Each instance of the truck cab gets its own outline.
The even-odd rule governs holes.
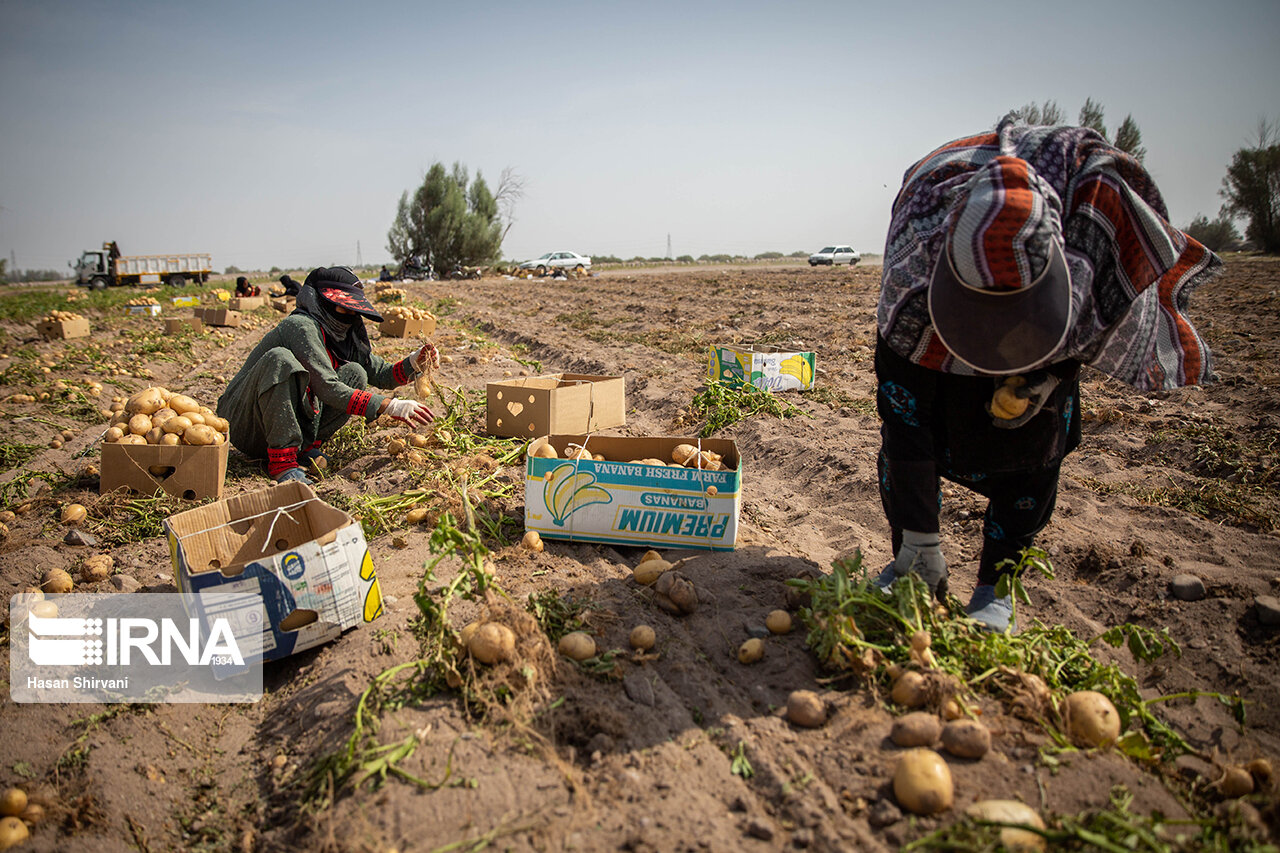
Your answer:
[[[95,289],[102,289],[110,285],[111,275],[108,250],[89,250],[84,252],[79,260],[74,264],[76,284],[91,287]]]

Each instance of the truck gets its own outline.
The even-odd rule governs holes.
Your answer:
[[[75,284],[94,289],[103,289],[109,286],[167,283],[172,286],[183,286],[189,282],[198,283],[207,282],[212,271],[211,255],[207,253],[127,256],[122,255],[115,241],[103,242],[101,249],[85,250],[78,262],[70,264],[75,270]]]

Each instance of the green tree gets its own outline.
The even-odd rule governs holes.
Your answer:
[[[1103,120],[1104,112],[1102,105],[1093,101],[1091,97],[1087,97],[1085,103],[1081,108],[1078,119],[1078,125],[1096,130],[1104,139],[1109,137]]]
[[[439,272],[449,271],[458,265],[487,265],[501,258],[502,239],[510,225],[510,214],[514,202],[523,192],[522,182],[510,169],[504,171],[498,194],[492,193],[480,172],[472,181],[466,167],[456,161],[448,172],[441,162],[434,162],[428,170],[422,184],[411,194],[405,190],[398,203],[397,212],[388,234],[388,250],[398,262],[417,257]],[[504,229],[502,211],[505,204],[508,224]]]
[[[1219,252],[1238,243],[1240,239],[1240,235],[1230,217],[1221,213],[1218,218],[1212,222],[1204,215],[1198,214],[1184,230],[1190,236],[1212,251]]]
[[[1272,124],[1264,121],[1259,123],[1256,146],[1235,152],[1219,194],[1224,198],[1223,213],[1247,219],[1246,237],[1267,254],[1280,253],[1280,135]]]
[[[1117,130],[1113,144],[1118,148],[1128,153],[1141,162],[1145,159],[1146,150],[1142,143],[1142,134],[1131,114],[1126,116]]]
[[[1024,120],[1027,124],[1049,126],[1063,124],[1064,115],[1061,109],[1054,100],[1047,100],[1041,105],[1031,102],[1011,111]]]

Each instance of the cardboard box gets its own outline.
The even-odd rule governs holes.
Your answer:
[[[130,305],[124,306],[126,313],[133,315],[137,315],[157,317],[161,312],[161,307],[158,303],[148,305]]]
[[[47,340],[76,338],[89,336],[91,331],[89,321],[85,318],[79,318],[72,320],[64,320],[42,321],[37,324],[37,328],[41,335]]]
[[[741,502],[742,471],[740,458],[734,441],[680,437],[642,437],[550,435],[550,441],[563,458],[568,443],[578,444],[615,462],[554,458],[526,457],[525,500],[525,526],[546,538],[650,547],[734,550]],[[649,458],[670,459],[672,449],[681,443],[720,453],[727,470],[711,471],[679,467],[632,464],[629,460]]]
[[[166,334],[172,335],[176,335],[188,333],[202,333],[204,324],[200,317],[193,316],[185,318],[169,318],[165,320],[165,328]]]
[[[815,376],[815,357],[813,352],[800,352],[786,351],[775,347],[759,345],[736,346],[732,345],[714,345],[709,348],[708,379],[718,380],[734,387],[750,383],[764,390],[774,391],[791,390],[804,390],[812,387]]]
[[[549,374],[535,377],[509,379],[487,384],[487,427],[489,434],[495,436],[532,437],[550,434],[588,433],[625,424],[625,386],[622,377],[572,374]]]
[[[240,326],[242,317],[240,312],[227,308],[193,308],[194,316],[199,317],[205,325],[213,326],[234,327]]]
[[[349,515],[320,500],[308,485],[290,481],[177,514],[164,521],[179,592],[198,594],[205,590],[245,592],[246,605],[262,600],[268,621],[263,627],[263,660],[279,659],[332,640],[346,630],[376,620],[383,612],[381,593],[361,525]]]
[[[170,298],[172,305],[176,307],[193,307],[199,305],[200,300],[198,296],[194,295],[184,295]]]
[[[394,317],[386,319],[378,326],[379,330],[384,336],[395,337],[408,337],[416,335],[430,336],[435,333],[437,326],[437,320],[433,315],[422,319],[405,317]]]
[[[228,299],[227,308],[239,311],[250,311],[263,307],[266,303],[265,297],[259,296],[252,296],[250,297],[239,297]]]
[[[124,487],[149,496],[160,489],[172,496],[189,500],[218,497],[222,494],[230,443],[200,447],[184,445],[128,445],[107,442],[101,445],[100,495]]]
[[[296,298],[291,296],[284,296],[271,299],[271,305],[274,310],[286,313],[291,313],[296,307]]]

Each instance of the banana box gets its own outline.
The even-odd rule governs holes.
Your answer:
[[[248,619],[261,625],[263,660],[279,659],[327,642],[349,629],[371,622],[383,614],[381,593],[362,527],[348,514],[320,500],[308,485],[289,481],[173,515],[164,521],[178,591],[198,595],[205,590],[243,594],[243,613],[220,594],[221,609],[235,624]]]
[[[765,345],[712,345],[709,350],[707,375],[709,379],[721,381],[733,387],[750,384],[767,391],[804,390],[812,388],[816,372],[814,353],[789,351]]]
[[[729,551],[735,548],[741,502],[742,466],[734,441],[683,437],[632,437],[589,435],[549,435],[548,440],[560,458],[527,455],[525,485],[525,528],[538,531],[543,538],[623,545]],[[671,460],[673,450],[682,443],[720,455],[721,471],[652,464],[643,460]],[[564,459],[570,445],[584,447],[594,458]]]

